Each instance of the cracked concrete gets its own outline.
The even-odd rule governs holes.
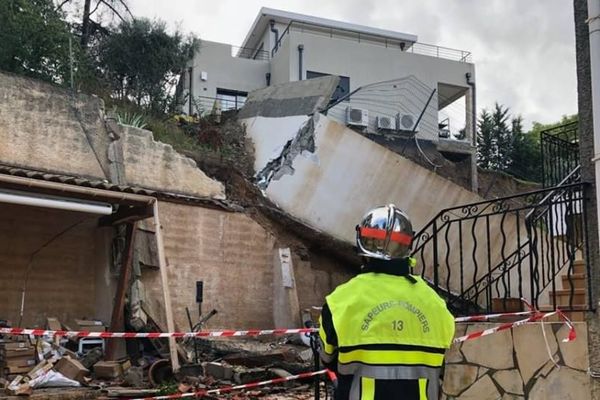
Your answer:
[[[306,151],[314,154],[316,150],[315,139],[315,127],[319,119],[319,114],[315,114],[303,124],[295,137],[287,142],[283,148],[279,156],[268,162],[264,168],[256,174],[256,181],[259,188],[265,190],[271,181],[280,179],[283,175],[294,175],[294,170],[293,163],[296,157]]]

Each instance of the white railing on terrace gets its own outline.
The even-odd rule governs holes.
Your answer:
[[[295,21],[291,21],[281,35],[271,52],[272,57],[281,46],[283,40],[287,37],[290,31],[315,34],[332,38],[349,40],[376,45],[388,48],[395,48],[400,51],[434,57],[468,63],[472,62],[472,57],[470,52],[462,50],[421,43],[418,42],[414,43],[390,38],[383,36],[338,28],[334,28],[317,24]]]
[[[249,59],[262,60],[262,61],[269,60],[269,52],[265,50],[261,49],[257,49],[235,46],[231,45],[232,56],[234,57],[245,58]]]

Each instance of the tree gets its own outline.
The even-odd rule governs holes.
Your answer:
[[[11,72],[61,84],[67,82],[70,73],[69,40],[72,36],[61,12],[56,10],[52,0],[5,0],[0,8],[0,69]]]
[[[511,166],[512,162],[510,156],[512,152],[513,141],[512,140],[512,131],[509,127],[508,121],[510,117],[508,109],[497,103],[496,104],[493,112],[491,113],[484,109],[481,113],[478,123],[477,141],[478,145],[478,165],[486,169],[505,171]]]
[[[79,32],[81,49],[87,50],[89,44],[97,34],[104,35],[109,31],[102,25],[101,16],[106,10],[112,16],[118,17],[120,21],[125,21],[124,15],[128,16],[132,19],[134,18],[129,8],[127,0],[83,0],[83,7],[79,9],[79,2],[72,0],[61,0],[57,6],[57,10],[62,10],[65,5],[74,5],[75,6],[70,14],[76,19],[81,15],[80,22],[74,24],[75,30]],[[92,17],[100,15],[100,17],[92,20]],[[95,4],[92,9],[93,1]]]
[[[511,167],[506,171],[517,178],[534,182],[541,182],[542,178],[541,173],[541,156],[539,139],[539,135],[536,137],[535,133],[529,132],[523,132],[522,123],[522,117],[519,116],[512,120],[512,134],[513,138],[511,158]]]
[[[113,89],[112,95],[118,99],[132,101],[154,113],[164,113],[172,102],[174,89],[188,62],[198,48],[199,42],[194,36],[185,37],[178,31],[172,34],[167,33],[164,23],[145,19],[121,22],[115,31],[100,43],[100,67],[108,79]]]

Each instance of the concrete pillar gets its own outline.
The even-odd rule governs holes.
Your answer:
[[[296,328],[300,326],[300,310],[294,271],[290,248],[277,248],[274,253],[273,296],[273,319],[276,328]]]
[[[575,24],[578,98],[579,132],[579,143],[582,181],[594,184],[596,179],[595,167],[592,161],[595,153],[592,107],[592,90],[590,60],[590,52],[589,31],[587,22],[588,12],[586,0],[573,0]],[[597,301],[600,296],[600,260],[598,230],[598,215],[595,188],[591,185],[586,191],[587,206],[585,212],[585,237],[588,247],[587,262],[590,267],[590,275],[587,279],[589,280],[591,289],[591,298]],[[587,313],[589,365],[591,371],[595,373],[600,372],[600,319],[597,311]],[[591,378],[592,386],[592,398],[600,398],[600,380]],[[597,307],[597,303],[592,305]]]
[[[476,150],[477,146],[476,133],[476,121],[477,121],[475,105],[475,88],[473,84],[466,93],[465,98],[465,130],[466,138],[473,147],[474,149],[471,159],[470,168],[471,166],[471,191],[477,193],[478,191],[477,157]]]

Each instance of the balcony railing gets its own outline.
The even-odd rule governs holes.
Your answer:
[[[282,43],[290,31],[315,34],[331,38],[348,40],[376,45],[384,47],[397,49],[398,51],[417,54],[468,63],[472,62],[472,57],[470,52],[462,50],[421,43],[414,43],[373,34],[368,34],[356,31],[330,27],[316,24],[297,21],[291,21],[281,35],[271,52],[272,57],[276,54]]]
[[[264,61],[269,60],[269,52],[261,48],[257,49],[235,46],[231,46],[232,50],[232,56],[237,57]]]

